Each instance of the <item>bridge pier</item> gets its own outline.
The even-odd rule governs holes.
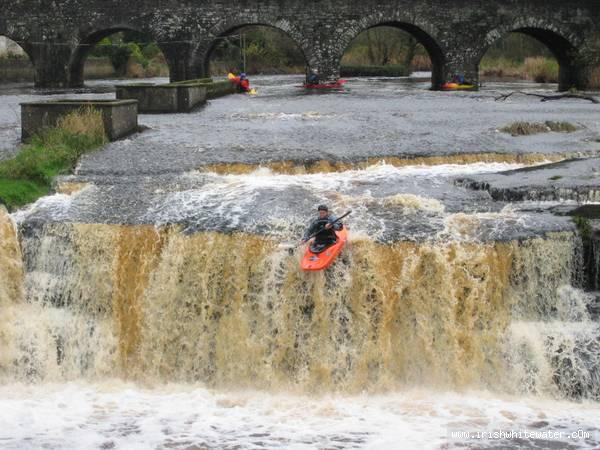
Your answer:
[[[443,75],[441,73],[441,78],[446,82],[451,80],[456,75],[460,75],[464,76],[466,83],[475,85],[478,89],[479,85],[479,62],[476,56],[466,53],[450,51],[446,55],[446,62]],[[432,87],[435,89],[440,89],[441,85]]]
[[[312,72],[316,73],[319,77],[320,83],[337,82],[340,78],[341,64],[344,49],[339,47],[337,42],[328,35],[323,33],[323,30],[306,32],[314,37],[310,42],[306,42],[303,50],[306,60],[307,66],[307,76]]]
[[[328,59],[321,60],[316,60],[312,62],[309,62],[307,73],[307,78],[310,72],[314,72],[318,74],[320,82],[324,83],[331,82],[337,82],[340,78],[340,69],[341,69],[339,64]]]
[[[49,88],[65,88],[71,86],[70,77],[70,68],[71,48],[67,43],[57,42],[51,43],[34,43],[28,45],[29,51],[35,70],[34,83],[36,87]]]
[[[591,42],[587,42],[581,47],[577,56],[575,59],[576,75],[576,81],[578,89],[582,90],[589,89],[592,81],[591,76],[594,69],[600,68],[600,50],[594,46],[593,41]]]
[[[585,59],[573,57],[569,62],[560,64],[559,75],[559,91],[567,91],[571,89],[584,90],[588,89],[590,82],[590,76],[593,65],[585,61]]]
[[[172,82],[183,81],[198,78],[192,66],[192,44],[185,42],[168,42],[164,43],[161,43],[160,47],[167,61],[170,73],[170,81]]]

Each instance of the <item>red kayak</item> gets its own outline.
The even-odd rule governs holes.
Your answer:
[[[338,80],[338,81],[334,83],[320,84],[304,84],[303,87],[307,89],[332,89],[341,88],[348,82],[345,80]]]
[[[317,253],[313,253],[310,249],[310,245],[307,249],[302,261],[301,266],[302,270],[307,271],[320,271],[330,267],[346,245],[348,238],[348,232],[346,227],[343,227],[341,231],[336,231],[337,240],[336,243],[326,248],[323,252]]]

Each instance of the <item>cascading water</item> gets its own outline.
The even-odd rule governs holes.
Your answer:
[[[335,266],[327,273],[305,274],[298,270],[298,254],[291,255],[272,238],[247,233],[185,232],[180,225],[129,225],[21,222],[19,244],[12,220],[4,213],[1,220],[3,282],[0,336],[4,351],[0,363],[2,382],[64,383],[71,381],[103,382],[117,378],[144,383],[198,383],[220,389],[251,388],[283,393],[336,392],[340,394],[398,392],[419,388],[451,390],[479,389],[500,394],[548,396],[555,398],[600,398],[598,375],[599,325],[589,319],[586,294],[575,287],[581,267],[581,242],[574,232],[560,232],[520,241],[476,242],[470,240],[402,242],[378,242],[358,236]],[[393,201],[440,212],[436,202],[408,195]],[[466,217],[451,215],[445,219],[447,229],[460,229]],[[358,446],[369,433],[347,438]],[[426,409],[421,397],[413,400]],[[76,389],[72,394],[77,397],[85,394]],[[223,402],[254,402],[237,399]]]
[[[582,291],[582,243],[575,231],[547,232],[544,236],[483,241],[477,237],[503,232],[502,221],[518,222],[510,211],[479,214],[452,213],[438,200],[414,194],[352,194],[363,173],[339,174],[346,188],[329,184],[311,189],[335,191],[334,206],[356,208],[350,226],[355,236],[339,261],[325,273],[309,274],[299,271],[299,252],[291,255],[274,237],[289,234],[295,227],[269,218],[270,235],[249,231],[265,229],[265,223],[244,220],[250,204],[275,187],[293,192],[297,176],[281,175],[279,180],[270,175],[215,176],[198,191],[192,186],[180,193],[159,192],[154,207],[143,211],[156,216],[157,225],[64,222],[57,204],[67,203],[72,215],[78,201],[86,205],[97,192],[86,188],[70,197],[63,195],[17,217],[19,231],[8,214],[1,217],[2,306],[0,376],[5,386],[15,382],[58,383],[120,379],[144,383],[199,383],[217,389],[257,389],[275,392],[356,394],[367,391],[374,394],[422,388],[450,390],[478,389],[505,395],[531,395],[561,399],[599,399],[599,330],[586,309],[590,297]],[[198,201],[213,208],[211,216],[238,217],[228,224],[251,223],[249,230],[203,231],[184,223],[169,224],[169,218],[197,214]],[[381,206],[410,215],[395,221],[411,227],[424,214],[435,231],[428,240],[419,226],[408,229],[416,239],[398,240],[386,229],[387,219],[375,213]],[[38,220],[43,209],[55,211],[48,221]],[[376,181],[378,170],[393,170],[383,167],[372,169],[368,179]],[[231,190],[245,193],[243,200],[230,194]]]
[[[364,172],[360,171],[343,180],[348,192],[328,183],[320,189],[335,189],[337,205],[357,207],[355,222],[359,230],[343,258],[326,273],[306,274],[298,270],[298,254],[290,256],[272,237],[242,232],[192,231],[181,225],[125,225],[22,221],[20,246],[11,238],[2,258],[13,273],[4,302],[13,317],[2,328],[10,357],[1,368],[5,380],[59,381],[110,376],[136,380],[193,382],[200,381],[216,387],[246,387],[281,390],[359,392],[363,390],[382,391],[421,384],[449,388],[474,386],[506,392],[551,393],[558,397],[598,398],[596,349],[598,332],[585,307],[587,295],[570,285],[581,284],[581,242],[574,232],[548,233],[545,237],[486,242],[465,238],[464,233],[485,220],[485,215],[447,214],[439,201],[410,194],[351,196],[353,186]],[[250,202],[274,184],[298,183],[295,176],[280,175],[285,181],[253,174],[215,178],[203,191],[185,191],[177,203],[195,211],[194,193],[211,206],[211,192],[222,205],[220,214],[243,215],[243,211],[227,201]],[[430,215],[429,222],[441,224],[437,238],[414,241],[375,241],[365,235],[377,236],[372,213],[363,210],[381,205]],[[175,204],[169,197],[152,213],[170,218]],[[382,167],[368,170],[370,181],[377,180],[378,171],[400,170]],[[2,227],[5,236],[15,232],[6,216]],[[245,201],[228,195],[228,189],[244,193]],[[19,276],[21,250],[25,274]]]

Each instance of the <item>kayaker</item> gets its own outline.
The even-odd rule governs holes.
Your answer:
[[[318,85],[319,83],[319,77],[316,71],[311,71],[311,72],[307,78],[307,84],[310,85]]]
[[[314,252],[322,251],[329,246],[335,244],[337,237],[334,231],[339,231],[343,229],[343,224],[340,222],[336,222],[337,218],[329,212],[327,205],[320,205],[318,208],[318,218],[314,219],[307,229],[302,240],[302,243],[309,242],[309,238],[311,243],[311,250]],[[319,232],[315,237],[310,238],[313,234]]]
[[[460,74],[455,74],[452,80],[452,82],[457,84],[460,85],[464,85],[465,83],[465,79],[464,75]]]
[[[249,92],[250,90],[250,83],[247,77],[246,73],[241,73],[240,76],[239,87],[242,92]]]

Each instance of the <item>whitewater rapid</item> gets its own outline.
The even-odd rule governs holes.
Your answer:
[[[309,397],[251,391],[212,391],[200,386],[172,384],[148,387],[116,380],[106,380],[95,385],[81,382],[32,386],[18,385],[0,386],[0,447],[7,450],[59,449],[65,450],[120,449],[291,449],[296,450],[356,448],[378,450],[396,449],[509,448],[556,448],[592,449],[600,446],[600,407],[594,402],[573,403],[548,399],[501,396],[489,392],[471,391],[451,393],[425,389],[415,389],[381,395],[331,396]]]

